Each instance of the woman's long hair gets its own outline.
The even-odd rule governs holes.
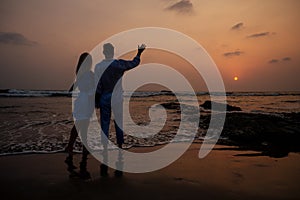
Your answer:
[[[86,52],[85,52],[80,55],[76,69],[76,75],[78,74],[79,70],[84,72],[85,71],[90,69],[92,64],[92,58],[90,54]],[[85,66],[83,67],[87,69],[83,69],[82,70],[82,66]]]
[[[82,76],[83,75],[90,71],[92,67],[92,58],[90,54],[86,52],[84,54],[83,52],[80,56],[77,67],[76,68],[76,80],[79,80]]]

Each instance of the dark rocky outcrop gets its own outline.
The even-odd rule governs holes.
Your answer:
[[[218,111],[223,110],[220,108],[224,106],[224,104],[210,101],[205,101],[204,103],[199,106],[205,109],[211,109],[212,106],[211,106],[213,102],[215,110]],[[229,111],[242,111],[242,109],[240,107],[234,106],[227,104],[226,105],[226,110]]]
[[[166,109],[176,110],[180,110],[180,103],[176,101],[172,102],[168,102],[160,104],[161,105]]]
[[[223,130],[221,135],[224,139],[219,140],[218,143],[222,144],[238,146],[243,149],[255,150],[262,152],[259,154],[273,157],[282,157],[287,156],[289,152],[300,152],[300,147],[299,143],[300,139],[300,113],[291,113],[276,115],[252,113],[227,113]],[[201,116],[199,126],[202,129],[207,129],[210,121],[210,114],[205,116]]]
[[[175,95],[172,91],[168,90],[161,90],[160,93],[162,95],[171,96],[175,96]]]

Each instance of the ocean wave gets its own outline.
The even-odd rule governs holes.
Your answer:
[[[248,96],[246,97],[251,96],[299,96],[300,94],[300,92],[227,92],[226,95],[229,96]]]
[[[300,148],[298,142],[300,139],[300,113],[279,113],[275,114],[235,112],[227,113],[225,122],[221,136],[218,142],[220,144],[224,144],[244,147],[255,150],[271,151],[274,156],[273,150],[279,150],[279,153],[286,152],[299,152]],[[15,134],[10,135],[14,138],[7,138],[5,143],[1,144],[0,155],[12,155],[36,153],[56,153],[63,152],[68,142],[68,133],[69,129],[67,128],[65,133],[61,133],[50,135],[46,133],[38,137],[33,132],[32,135],[25,134],[22,136]],[[133,147],[149,147],[168,144],[170,142],[179,143],[189,141],[192,139],[188,132],[174,140],[178,127],[175,127],[167,131],[158,133],[148,138],[140,138],[129,135],[125,135],[125,141],[124,148],[129,149]],[[194,142],[198,143],[206,137],[206,132],[209,126],[211,114],[207,114],[200,117],[199,130],[196,134]],[[90,148],[96,150],[101,150],[100,137],[98,132],[89,136],[88,143]],[[74,146],[75,152],[80,153],[82,149],[82,144],[78,138]],[[32,123],[34,125],[26,128],[37,127],[41,128],[45,127],[45,123]],[[111,134],[110,139],[114,144],[116,141],[115,134]],[[70,121],[60,121],[66,125]],[[52,126],[48,127],[52,130]]]
[[[300,103],[300,100],[286,100],[284,101],[281,102],[290,103]]]
[[[59,96],[66,97],[71,97],[72,93],[68,91],[64,90],[32,90],[12,89],[0,89],[0,97],[61,97]],[[198,96],[204,96],[208,95],[217,96],[225,96],[223,95],[230,96],[274,96],[300,96],[300,92],[225,92],[227,93],[219,92],[207,92],[203,91],[205,92],[196,92],[197,97]],[[132,97],[141,97],[164,96],[174,96],[175,94],[181,96],[189,96],[194,95],[194,93],[181,91],[182,92],[177,92],[173,93],[172,91],[167,90],[164,90],[160,91],[136,91],[132,93]],[[126,97],[128,97],[131,92],[125,90],[124,95]]]
[[[4,90],[0,90],[0,97],[61,97],[59,96],[66,97],[71,97],[71,93],[67,91],[53,90],[26,90],[10,89],[6,89]]]

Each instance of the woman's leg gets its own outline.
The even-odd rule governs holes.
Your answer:
[[[66,150],[70,157],[71,156],[72,158],[73,154],[73,147],[75,142],[78,135],[78,134],[75,124],[74,124],[71,130],[68,144]]]
[[[91,177],[89,172],[87,170],[87,161],[89,152],[86,146],[88,145],[87,142],[87,138],[89,122],[89,119],[85,119],[87,120],[81,120],[76,122],[76,125],[79,129],[80,137],[82,141],[83,148],[82,153],[82,158],[80,164],[80,174],[79,174],[81,178],[85,179],[89,179]]]
[[[65,160],[65,162],[68,166],[68,169],[67,170],[71,172],[75,169],[76,169],[76,168],[73,163],[73,147],[75,142],[78,135],[78,133],[75,125],[73,125],[72,129],[71,129],[69,141],[67,146],[66,150],[68,154],[68,155]]]

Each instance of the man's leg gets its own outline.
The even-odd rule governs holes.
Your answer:
[[[117,102],[117,105],[115,110],[114,108],[114,113],[115,119],[119,119],[116,121],[116,120],[114,121],[115,125],[117,141],[118,147],[120,148],[119,151],[118,161],[116,163],[116,169],[114,173],[116,177],[122,177],[123,175],[123,157],[122,146],[124,142],[123,122],[123,99],[122,97],[118,99],[121,101]]]
[[[107,155],[107,148],[109,137],[109,130],[111,115],[111,94],[105,94],[105,93],[101,95],[100,100],[100,114],[101,134],[101,141],[103,145],[103,152],[104,162],[105,164],[108,160]],[[100,166],[100,174],[103,178],[104,177],[108,176],[108,166],[102,163]]]
[[[102,144],[106,144],[108,143],[109,135],[109,130],[111,115],[111,103],[110,105],[111,98],[111,94],[102,94],[100,98],[100,115],[101,133],[101,138]]]
[[[103,146],[103,150],[102,154],[103,158],[103,163],[100,165],[100,175],[103,177],[107,177],[108,175],[108,166],[106,164],[102,164],[105,163],[109,162],[108,161],[108,151],[107,146],[105,143]]]
[[[122,148],[122,144],[124,143],[124,135],[123,130],[119,127],[121,126],[122,128],[122,125],[119,126],[116,122],[117,121],[114,121],[115,123],[116,134],[118,147],[121,148]]]
[[[122,148],[122,144],[124,143],[123,123],[123,99],[124,98],[120,97],[117,103],[117,104],[113,110],[115,119],[119,119],[114,121],[116,133],[117,143],[119,148]]]

